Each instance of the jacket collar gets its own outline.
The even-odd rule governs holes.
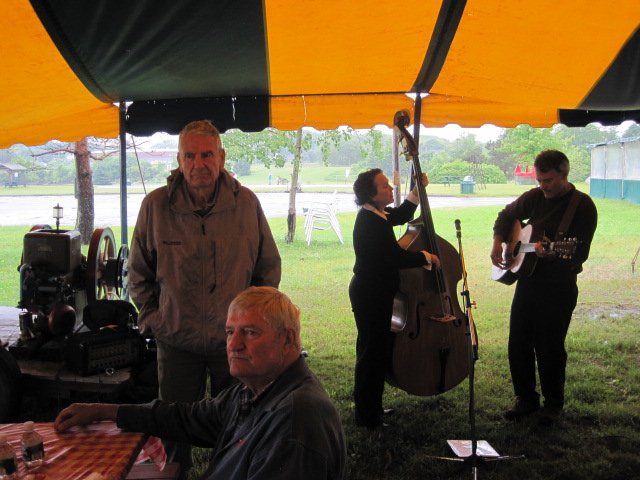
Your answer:
[[[240,183],[228,172],[224,169],[222,169],[219,176],[213,202],[210,209],[219,212],[235,208],[236,203],[235,199],[240,189]],[[179,169],[174,169],[167,178],[167,192],[173,208],[180,212],[192,212],[198,210],[193,204],[187,190],[186,182],[182,173]]]
[[[375,214],[386,220],[387,220],[387,218],[388,212],[379,210],[374,206],[371,204],[367,203],[362,206],[363,209],[370,211]]]

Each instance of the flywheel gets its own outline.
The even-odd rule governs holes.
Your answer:
[[[129,250],[126,244],[120,247],[117,258],[116,285],[116,293],[119,298],[124,300],[128,300],[128,264]]]
[[[87,260],[86,285],[87,300],[90,305],[98,300],[105,299],[111,300],[119,298],[119,294],[122,294],[123,276],[120,268],[122,263],[120,257],[116,255],[115,237],[111,229],[107,227],[95,230],[90,241]]]

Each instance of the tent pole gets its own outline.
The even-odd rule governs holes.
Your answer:
[[[421,91],[416,92],[416,97],[414,102],[415,106],[414,112],[414,130],[413,135],[416,143],[419,147],[419,139],[421,123],[421,110],[422,102]]]
[[[392,160],[393,174],[394,196],[394,206],[397,207],[401,204],[400,195],[400,174],[399,155],[398,142],[397,135],[395,127],[392,131],[392,145],[396,146],[392,150]]]
[[[127,196],[126,145],[126,130],[125,126],[126,120],[126,105],[124,101],[119,102],[119,129],[120,151],[120,200],[121,222],[121,245],[128,245],[127,216]]]
[[[422,101],[421,92],[417,90],[416,95],[414,102],[414,121],[413,136],[415,140],[416,146],[419,147],[419,143],[421,122],[421,111]],[[409,191],[411,191],[415,185],[413,177],[413,173],[410,176],[410,186]],[[409,166],[413,171],[413,163]]]

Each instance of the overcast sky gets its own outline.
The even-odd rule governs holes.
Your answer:
[[[453,141],[460,137],[464,133],[474,134],[477,140],[483,143],[497,139],[504,129],[487,124],[479,128],[463,128],[457,125],[450,124],[445,127],[439,128],[424,128],[421,130],[423,134],[436,136]]]
[[[475,134],[477,141],[484,143],[498,138],[504,129],[490,124],[486,124],[479,128],[463,128],[454,124],[450,124],[445,127],[439,128],[422,128],[421,134],[427,135],[431,135],[447,139],[447,140],[454,141],[465,133]],[[158,133],[152,137],[152,143],[157,143],[168,134]],[[621,124],[618,128],[621,132],[634,122],[627,121]],[[388,127],[378,126],[378,128],[389,131]],[[409,132],[413,133],[412,126]]]

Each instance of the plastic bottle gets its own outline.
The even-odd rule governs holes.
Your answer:
[[[35,467],[43,463],[45,455],[42,436],[34,429],[34,421],[28,421],[24,423],[24,432],[21,438],[20,444],[24,461],[27,468]]]
[[[17,459],[14,450],[8,442],[6,434],[0,432],[0,480],[14,480],[17,476]]]

